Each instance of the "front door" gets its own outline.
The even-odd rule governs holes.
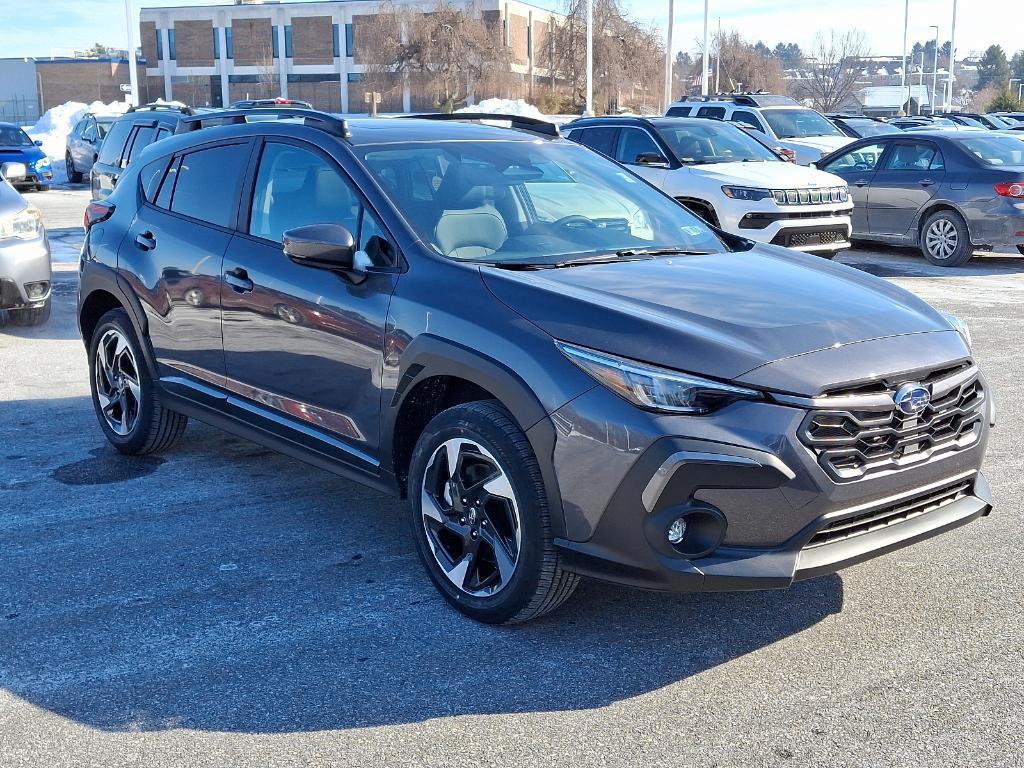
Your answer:
[[[840,176],[847,183],[854,208],[851,214],[852,227],[854,235],[870,233],[868,218],[870,189],[875,177],[877,167],[886,146],[885,142],[855,145],[826,164],[819,166],[821,170]]]
[[[941,153],[934,143],[924,140],[900,140],[893,145],[878,169],[871,185],[868,214],[871,234],[906,237],[918,213],[935,195],[945,176],[944,160]]]
[[[230,244],[223,265],[223,340],[227,387],[243,416],[257,423],[282,420],[300,434],[315,429],[314,439],[324,436],[343,447],[339,457],[360,469],[374,471],[379,437],[380,392],[384,330],[390,301],[398,276],[393,268],[396,251],[374,214],[367,208],[349,178],[333,159],[309,144],[271,140],[264,144],[255,178],[247,227]],[[342,274],[293,262],[283,253],[282,234],[295,227],[321,223],[339,224],[350,230],[364,254],[376,265],[358,282]]]

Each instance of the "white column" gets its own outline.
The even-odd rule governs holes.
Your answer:
[[[709,30],[708,26],[709,16],[709,0],[705,0],[704,15],[703,40],[703,51],[701,81],[701,91],[703,96],[708,96],[709,92]]]
[[[279,63],[279,94],[271,94],[273,97],[279,95],[284,98],[288,98],[288,87],[287,76],[288,70],[287,55],[285,40],[285,25],[288,23],[282,10],[278,8],[276,12],[278,39]]]
[[[347,54],[347,47],[345,43],[345,22],[344,17],[340,14],[336,14],[332,16],[332,24],[338,24],[338,30],[339,56],[336,65],[336,70],[339,74],[340,112],[347,113],[348,109]]]
[[[219,25],[217,29],[220,58],[215,64],[221,79],[221,102],[224,107],[228,106],[230,102],[229,77],[229,65],[227,55],[227,39],[225,27],[225,20],[223,14],[219,14]]]
[[[907,75],[907,52],[908,38],[909,16],[909,0],[905,0],[905,15],[903,47],[901,83],[901,104],[904,95],[906,95],[906,111],[909,116],[910,108],[909,79]],[[903,111],[901,106],[901,112]]]
[[[161,35],[161,45],[164,56],[160,63],[163,75],[164,85],[164,99],[168,101],[172,99],[171,65],[168,29],[158,29],[158,34]]]
[[[127,46],[129,69],[129,78],[131,90],[129,97],[129,103],[133,106],[139,106],[139,86],[137,72],[137,61],[133,27],[136,23],[130,0],[125,0],[125,11],[127,38]]]
[[[664,111],[667,111],[672,102],[672,85],[673,63],[672,47],[673,43],[674,13],[674,0],[669,0],[669,11],[666,41],[666,59],[665,76],[664,99]]]
[[[951,111],[954,93],[955,71],[956,45],[957,0],[953,0],[953,13],[951,35],[951,43],[948,82],[948,95],[946,105],[946,110]]]

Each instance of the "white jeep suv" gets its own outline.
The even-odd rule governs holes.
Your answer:
[[[850,247],[852,203],[846,182],[834,174],[784,161],[766,145],[736,126],[714,120],[671,118],[602,117],[580,119],[562,127],[563,135],[617,160],[719,228],[746,238],[832,258],[840,250]]]
[[[707,98],[699,97],[672,103],[665,116],[709,118],[741,124],[761,133],[770,145],[793,150],[797,164],[809,165],[852,141],[830,121],[815,110],[804,107],[792,98],[771,94],[752,93],[748,94],[731,94]]]

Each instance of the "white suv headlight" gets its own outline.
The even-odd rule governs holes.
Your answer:
[[[38,210],[32,206],[7,217],[0,218],[0,239],[18,238],[27,240],[36,238],[42,234],[43,228],[41,216]]]
[[[599,382],[633,404],[648,410],[684,414],[706,414],[736,400],[749,400],[762,399],[762,394],[754,390],[718,382],[692,375],[658,367],[562,342],[555,342],[559,349],[573,362]]]

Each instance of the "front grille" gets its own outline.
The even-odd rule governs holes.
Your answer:
[[[816,245],[825,245],[845,243],[847,239],[847,228],[843,226],[835,226],[831,227],[817,228],[806,230],[802,229],[798,230],[782,231],[772,239],[771,244],[786,247],[796,247]]]
[[[864,534],[883,529],[932,512],[950,503],[969,496],[972,490],[972,481],[962,481],[952,485],[917,496],[888,507],[864,512],[831,522],[816,533],[804,547],[811,548],[846,540]]]
[[[874,473],[904,468],[950,452],[970,447],[980,439],[983,425],[985,394],[975,366],[935,379],[921,381],[933,397],[923,412],[916,416],[907,416],[898,411],[888,394],[856,396],[839,399],[847,401],[841,409],[816,409],[809,412],[802,423],[799,434],[801,441],[813,451],[823,469],[836,481],[853,481]],[[866,403],[863,410],[855,406],[860,399]],[[830,398],[821,398],[817,403],[827,402]]]

